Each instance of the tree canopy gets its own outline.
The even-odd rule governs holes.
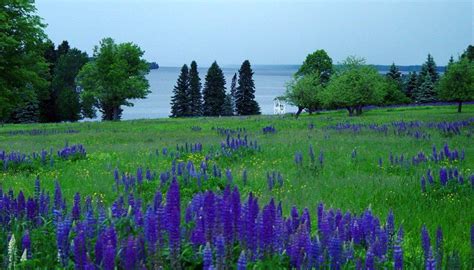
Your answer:
[[[320,83],[320,78],[315,74],[310,74],[298,78],[294,78],[287,86],[287,90],[283,98],[288,104],[298,107],[297,118],[302,110],[306,108],[309,112],[313,112],[321,109],[322,104],[321,103],[320,93],[323,91],[323,87]]]
[[[351,116],[355,114],[359,116],[362,112],[362,107],[366,105],[374,105],[381,104],[385,95],[383,79],[375,68],[365,65],[365,59],[353,57],[348,57],[344,62],[339,72],[332,77],[330,82],[321,95],[321,100],[326,107],[333,108],[346,108]]]
[[[226,87],[225,86],[226,82],[222,71],[216,62],[214,62],[208,70],[205,80],[205,83],[203,91],[203,98],[204,102],[203,107],[203,114],[206,116],[216,116],[223,115],[224,104],[226,95],[225,91]]]
[[[0,121],[5,121],[9,119],[14,110],[18,110],[24,107],[34,108],[38,108],[38,90],[43,89],[47,86],[46,76],[48,68],[43,56],[43,44],[46,37],[43,30],[45,25],[41,22],[41,18],[35,14],[36,9],[32,1],[8,1],[0,6],[0,50],[1,54],[0,61]]]
[[[255,84],[253,78],[253,72],[249,61],[245,60],[242,64],[239,70],[239,74],[238,85],[236,89],[235,96],[235,102],[236,110],[238,115],[253,115],[260,114],[260,108],[258,104],[255,100]]]
[[[467,58],[462,57],[459,61],[452,64],[447,68],[446,72],[440,81],[439,86],[438,92],[439,96],[442,100],[449,101],[453,101],[458,102],[458,112],[461,112],[462,108],[462,102],[474,100],[474,63]]]
[[[321,84],[327,84],[333,72],[333,68],[332,59],[328,55],[325,50],[317,50],[307,56],[305,60],[298,70],[295,75],[297,77],[303,76],[311,74],[318,76]]]
[[[95,46],[93,60],[85,65],[81,70],[78,76],[79,84],[84,90],[81,94],[83,101],[83,108],[84,114],[88,117],[95,117],[97,108],[102,112],[104,120],[120,120],[122,111],[121,106],[133,106],[129,99],[141,99],[146,97],[149,92],[149,85],[145,76],[149,71],[147,62],[143,58],[144,52],[136,45],[130,42],[126,43],[116,44],[112,38],[105,38],[100,42],[100,46]]]
[[[190,87],[190,82],[188,66],[186,64],[182,66],[181,71],[173,90],[173,96],[171,102],[171,117],[180,117],[189,116],[191,112],[190,109],[190,101],[189,103],[190,97],[189,93]]]

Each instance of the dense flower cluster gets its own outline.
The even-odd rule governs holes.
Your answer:
[[[446,187],[449,183],[453,183],[462,186],[468,181],[469,181],[473,190],[474,190],[474,174],[468,176],[466,181],[464,176],[459,172],[458,168],[449,168],[443,167],[439,169],[438,180],[439,178],[439,183],[442,187]],[[422,192],[427,192],[427,184],[434,186],[437,182],[430,169],[427,170],[426,176],[422,176],[420,181],[421,185]]]
[[[276,130],[274,126],[272,125],[268,125],[270,126],[264,126],[266,127],[262,128],[263,134],[272,134],[276,133]]]
[[[60,149],[57,153],[59,158],[66,159],[78,159],[86,157],[86,151],[82,144],[78,144],[69,146],[67,143],[64,148]]]
[[[243,149],[248,150],[252,150],[259,151],[260,149],[260,144],[259,146],[256,140],[253,141],[248,139],[247,135],[245,135],[241,136],[239,132],[236,137],[228,135],[227,136],[225,140],[221,142],[221,151],[223,155],[227,156],[232,155],[232,153]]]
[[[17,130],[9,131],[7,134],[11,136],[27,135],[32,136],[41,136],[63,134],[76,134],[80,132],[79,130],[71,129],[63,129],[65,130],[57,129],[32,129],[28,130]]]
[[[176,145],[176,149],[178,152],[185,153],[193,153],[202,152],[203,148],[201,143],[186,143],[183,145]]]

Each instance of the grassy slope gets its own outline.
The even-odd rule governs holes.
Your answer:
[[[33,125],[8,125],[0,128],[0,149],[28,152],[61,147],[66,142],[83,144],[88,152],[88,159],[76,162],[59,162],[54,169],[44,168],[34,174],[16,173],[0,173],[0,182],[4,189],[25,190],[31,195],[35,174],[39,175],[45,188],[52,191],[54,179],[58,179],[66,196],[71,199],[75,191],[101,197],[107,202],[114,200],[116,195],[112,192],[113,178],[112,171],[116,166],[122,171],[134,172],[138,166],[143,166],[159,172],[169,169],[170,159],[154,156],[155,150],[165,147],[172,149],[178,144],[201,142],[205,150],[218,148],[223,137],[210,128],[214,127],[233,128],[246,128],[251,139],[257,139],[263,150],[247,159],[234,161],[218,161],[222,168],[231,168],[237,185],[242,186],[240,175],[244,167],[248,170],[249,184],[244,190],[256,192],[265,202],[272,196],[282,201],[286,212],[292,205],[309,208],[314,218],[317,203],[321,201],[329,206],[359,212],[368,207],[385,219],[390,208],[394,212],[397,226],[402,224],[406,232],[405,251],[407,256],[419,255],[421,251],[419,234],[422,224],[426,224],[432,236],[437,226],[441,226],[445,235],[446,247],[460,249],[464,258],[470,253],[469,235],[470,227],[474,220],[474,192],[428,195],[421,194],[419,180],[429,167],[438,170],[439,166],[431,163],[405,169],[390,168],[386,166],[389,153],[411,157],[420,151],[430,154],[432,145],[440,149],[446,141],[451,147],[466,150],[466,161],[456,165],[466,173],[474,169],[474,139],[465,135],[445,138],[436,130],[427,130],[431,135],[431,140],[418,140],[412,137],[387,136],[372,132],[364,132],[355,135],[349,132],[322,131],[321,127],[340,122],[387,123],[400,120],[443,121],[461,120],[474,117],[474,105],[465,106],[462,114],[455,113],[454,107],[427,107],[371,110],[356,118],[348,118],[345,111],[324,113],[319,115],[305,116],[299,119],[271,117],[182,119],[170,119],[127,121],[116,123],[88,123]],[[325,157],[324,168],[319,172],[297,168],[294,163],[294,153],[301,150],[307,163],[309,143],[313,145],[317,156],[322,149]],[[78,134],[66,134],[31,136],[11,136],[4,133],[12,130],[45,129],[62,129],[70,128],[80,130]],[[266,171],[276,170],[282,173],[285,179],[284,187],[271,192],[267,190]],[[277,130],[276,134],[264,135],[260,130],[271,123]],[[356,162],[351,160],[351,151],[357,147],[358,156]],[[381,170],[378,166],[379,156],[386,162]],[[200,126],[202,131],[191,131],[191,126]],[[309,122],[316,124],[313,130],[308,129]],[[193,158],[199,160],[199,155]]]

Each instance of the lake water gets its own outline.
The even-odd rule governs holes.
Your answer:
[[[133,101],[134,107],[123,107],[123,112],[122,119],[162,118],[170,116],[172,91],[180,72],[180,67],[161,67],[156,70],[151,70],[147,77],[149,81],[151,93],[145,99]],[[255,86],[256,90],[255,94],[256,100],[260,106],[262,114],[273,114],[273,99],[284,94],[286,87],[286,83],[290,81],[293,74],[297,71],[297,66],[253,66]],[[222,67],[226,81],[227,92],[229,92],[231,80],[233,75],[238,72],[239,67]],[[204,80],[207,72],[207,68],[200,68],[198,69],[202,84],[204,87]],[[286,112],[296,112],[296,108],[287,105]]]

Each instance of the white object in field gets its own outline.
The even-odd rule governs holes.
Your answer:
[[[282,100],[278,99],[274,99],[274,114],[278,115],[285,114],[286,110],[286,108],[285,104]]]

